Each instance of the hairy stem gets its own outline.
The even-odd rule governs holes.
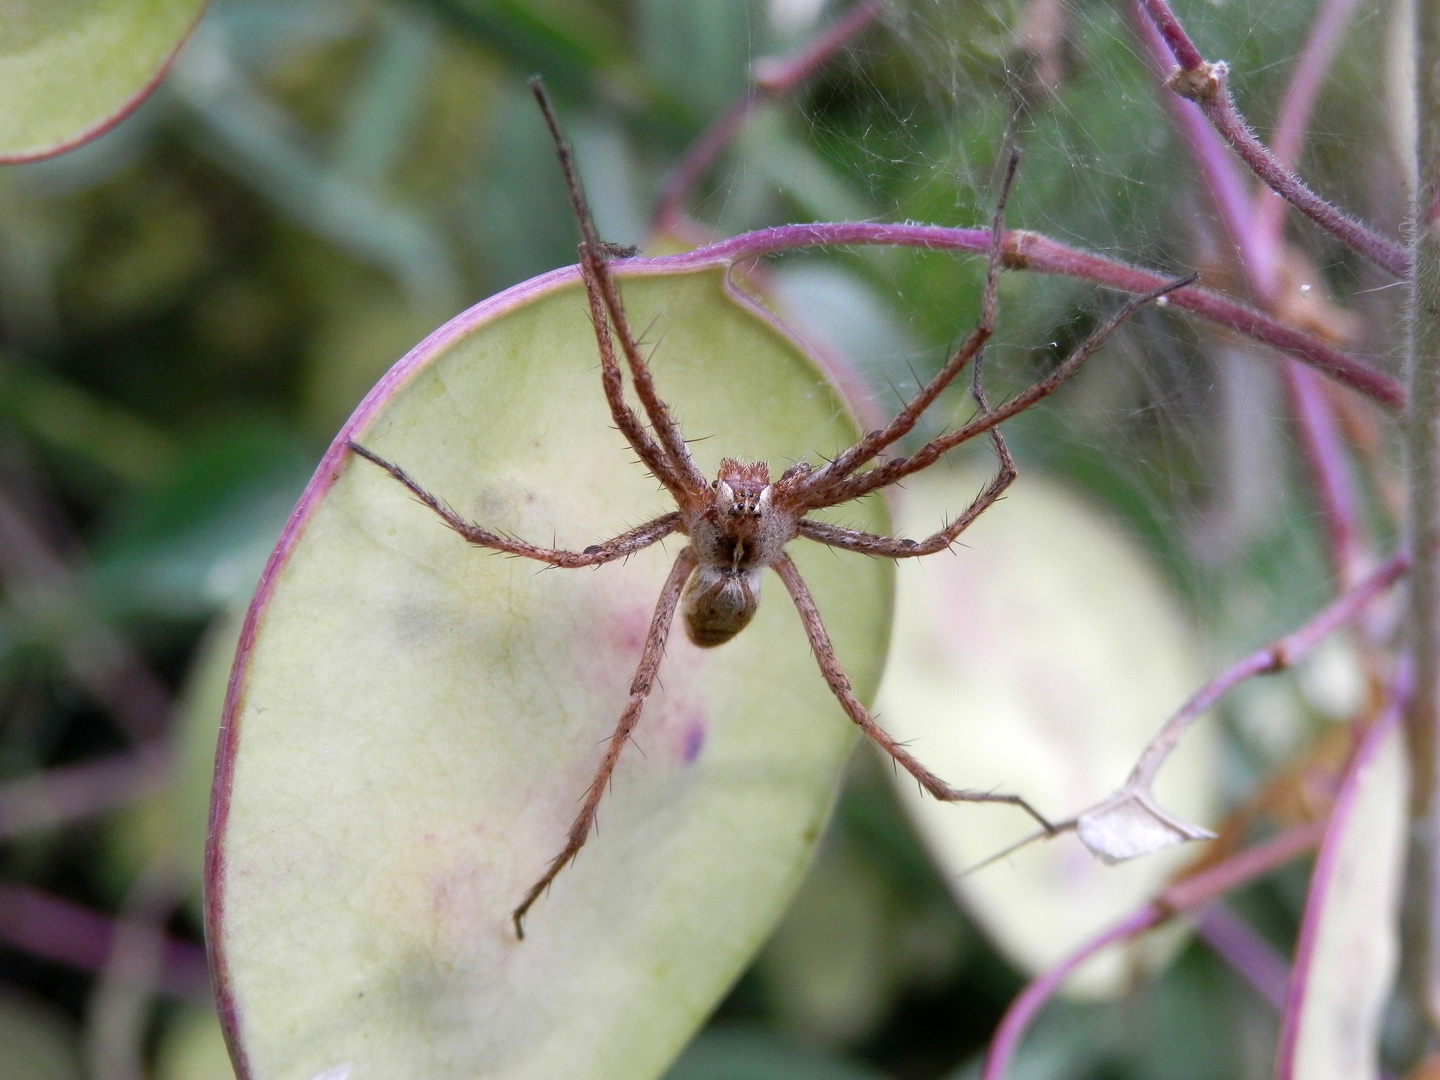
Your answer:
[[[1270,148],[1277,162],[1286,170],[1294,170],[1298,164],[1305,134],[1322,84],[1359,0],[1324,0],[1313,22],[1305,45],[1293,68],[1270,139]],[[1283,226],[1285,203],[1275,192],[1262,190],[1258,196],[1254,217],[1257,238],[1263,243],[1278,244]]]
[[[690,269],[722,262],[738,262],[784,251],[826,246],[887,245],[982,253],[989,245],[989,230],[892,223],[851,222],[789,225],[758,230],[674,256],[630,260],[626,265],[668,270]],[[1398,381],[1308,333],[1298,330],[1256,309],[1194,285],[1169,294],[1167,303],[1274,347],[1395,412],[1404,406],[1404,390]],[[1140,295],[1165,284],[1169,277],[1068,246],[1038,233],[1010,229],[1004,237],[1005,267],[1079,278],[1100,285]]]
[[[1440,808],[1436,780],[1437,724],[1440,720],[1440,577],[1437,565],[1440,525],[1437,521],[1437,486],[1440,482],[1436,429],[1440,414],[1440,244],[1435,215],[1437,192],[1436,163],[1440,158],[1440,6],[1424,0],[1413,3],[1417,82],[1417,177],[1410,217],[1410,258],[1415,268],[1407,313],[1407,368],[1410,402],[1406,425],[1407,479],[1412,576],[1410,589],[1409,630],[1414,689],[1405,723],[1412,777],[1411,841],[1406,900],[1407,984],[1415,1014],[1426,1021],[1432,1040],[1440,1029],[1440,994],[1437,990],[1436,922],[1437,876],[1440,872]]]
[[[1403,553],[1394,556],[1368,577],[1339,597],[1300,629],[1261,648],[1236,663],[1201,689],[1167,722],[1141,755],[1126,785],[1148,789],[1164,760],[1174,748],[1185,729],[1234,686],[1258,674],[1284,670],[1304,656],[1327,636],[1359,615],[1373,600],[1391,587],[1405,572],[1407,561]]]
[[[1172,90],[1196,103],[1218,132],[1258,178],[1299,211],[1354,250],[1400,278],[1407,277],[1411,256],[1399,245],[1352,218],[1314,193],[1258,140],[1236,108],[1227,87],[1225,64],[1206,62],[1164,0],[1139,0],[1177,61],[1178,68],[1168,81]]]
[[[1271,313],[1276,310],[1284,243],[1281,232],[1285,202],[1264,188],[1251,200],[1236,162],[1198,107],[1175,94],[1165,93],[1165,102],[1233,250],[1236,276],[1255,303]],[[1356,498],[1332,410],[1315,375],[1289,358],[1279,365],[1317,505],[1324,522],[1332,568],[1340,588],[1352,586],[1362,569],[1365,555]],[[1276,135],[1275,157],[1288,168],[1296,158],[1314,100],[1343,25],[1356,0],[1331,0],[1317,18],[1293,75]],[[1140,4],[1131,7],[1136,32],[1163,81],[1171,55],[1163,37]],[[1267,209],[1274,220],[1267,226],[1261,223]]]

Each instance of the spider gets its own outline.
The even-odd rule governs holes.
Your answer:
[[[348,448],[387,472],[470,544],[562,568],[592,567],[619,560],[677,533],[689,539],[672,564],[656,604],[625,705],[563,846],[510,915],[517,937],[523,940],[525,915],[588,840],[606,787],[652,688],[678,608],[690,641],[703,648],[720,647],[746,628],[758,609],[762,571],[776,572],[796,608],[822,675],[848,719],[937,799],[948,802],[1004,803],[1029,813],[1049,836],[1058,829],[1021,796],[952,787],[927,769],[877,724],[850,687],[817,607],[785,546],[801,538],[849,551],[894,559],[920,557],[948,549],[965,529],[1004,493],[1018,473],[998,425],[1054,391],[1139,307],[1195,280],[1192,274],[1127,302],[1051,373],[1009,401],[991,409],[981,385],[982,350],[994,327],[998,278],[1003,258],[1003,212],[1019,159],[1012,151],[992,222],[979,321],[942,368],[888,424],[819,466],[797,462],[772,481],[767,463],[724,458],[711,481],[695,465],[686,440],[658,392],[629,323],[608,260],[634,253],[600,241],[548,96],[536,78],[531,85],[553,139],[581,236],[579,264],[599,353],[602,386],[612,418],[638,459],[675,500],[676,509],[580,552],[539,547],[464,520],[399,467],[353,441]],[[894,538],[844,528],[806,515],[888,487],[929,466],[954,447],[987,432],[1000,465],[996,474],[962,514],[923,541]],[[966,424],[932,439],[908,457],[878,458],[907,434],[946,387],[973,361],[971,392],[980,412]],[[625,400],[617,339],[648,426]]]

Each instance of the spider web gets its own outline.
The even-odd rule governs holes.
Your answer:
[[[890,9],[882,33],[860,41],[810,92],[804,111],[805,135],[831,165],[843,170],[875,217],[977,227],[989,218],[1007,131],[1025,154],[1006,221],[1089,251],[1174,274],[1197,267],[1215,287],[1226,287],[1225,242],[1202,182],[1173,126],[1122,5],[1091,3],[952,5],[925,1]],[[1316,561],[1314,505],[1299,483],[1294,440],[1272,353],[1153,308],[1136,317],[1057,399],[1011,425],[1022,463],[1067,474],[1093,491],[1159,551],[1192,594],[1202,593],[1212,570],[1267,550],[1308,549],[1302,562]],[[1393,181],[1383,62],[1387,21],[1384,6],[1367,1],[1357,5],[1310,125],[1300,170],[1325,197],[1396,233],[1401,193]],[[867,252],[841,257],[882,293],[896,332],[887,351],[873,327],[855,331],[879,407],[890,412],[975,321],[982,267],[979,257]],[[1176,10],[1207,56],[1228,60],[1238,105],[1263,137],[1268,134],[1313,17],[1313,5],[1276,2],[1264,5],[1178,4]],[[1010,394],[1059,361],[1118,301],[1114,295],[1083,282],[1011,272],[1002,278],[999,324],[986,369],[993,397]],[[1331,291],[1373,327],[1392,327],[1396,291],[1309,224],[1289,222],[1285,235],[1314,269],[1313,288]],[[1260,621],[1277,623],[1322,595],[1316,579]],[[1383,355],[1391,345],[1380,330],[1359,347]],[[941,420],[951,421],[965,410],[957,393]],[[1013,44],[1018,36],[1033,43],[1029,58]]]

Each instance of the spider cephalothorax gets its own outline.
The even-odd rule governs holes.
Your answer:
[[[686,585],[681,602],[688,638],[699,647],[714,647],[727,642],[747,626],[758,608],[761,570],[770,565],[797,534],[799,515],[777,502],[766,462],[744,463],[726,457],[721,463],[717,477],[693,511],[682,514],[682,528],[690,537],[697,564]]]
[[[675,558],[659,597],[624,708],[564,845],[511,915],[520,938],[526,913],[587,840],[614,768],[633,732],[654,682],[677,608],[682,611],[689,640],[704,648],[722,645],[748,626],[758,608],[760,575],[768,567],[779,576],[798,613],[823,676],[847,718],[937,799],[953,802],[1000,802],[1026,810],[1050,833],[1054,827],[1020,796],[954,788],[933,774],[880,727],[852,691],[811,594],[785,547],[797,538],[878,557],[913,558],[945,550],[1009,485],[1017,473],[998,425],[1052,392],[1138,307],[1195,279],[1186,277],[1128,302],[1055,370],[1004,404],[991,409],[980,385],[979,361],[993,327],[998,276],[1003,256],[1002,209],[1017,160],[1013,155],[993,222],[980,320],[944,366],[884,429],[873,431],[824,465],[793,464],[772,484],[766,463],[723,458],[715,481],[707,481],[695,464],[685,439],[659,392],[631,329],[607,258],[620,254],[599,240],[547,99],[537,82],[535,92],[555,140],[581,233],[580,270],[599,353],[602,387],[614,422],[641,462],[671,495],[677,508],[582,552],[543,548],[466,521],[397,466],[352,441],[352,450],[384,469],[470,543],[560,567],[594,566],[624,558],[677,533],[689,538]],[[890,538],[845,528],[805,515],[874,493],[930,465],[955,446],[988,433],[1000,470],[965,511],[925,540]],[[930,439],[908,457],[884,457],[917,423],[948,385],[973,361],[972,395],[980,412],[963,425]],[[617,341],[646,420],[626,402]]]

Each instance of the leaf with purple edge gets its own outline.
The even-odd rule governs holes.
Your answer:
[[[1392,706],[1367,731],[1342,782],[1313,872],[1290,982],[1277,1057],[1276,1080],[1372,1080],[1380,1075],[1378,1056],[1381,1015],[1393,980],[1398,953],[1397,926],[1404,861],[1409,777],[1398,708]]]
[[[599,831],[531,912],[524,942],[516,941],[508,916],[560,846],[624,701],[650,612],[679,542],[594,570],[552,570],[468,546],[384,472],[344,451],[349,438],[398,463],[465,516],[537,541],[579,548],[666,510],[664,492],[633,460],[605,409],[585,300],[570,269],[520,285],[446,324],[391,370],[347,424],[309,486],[262,581],[237,657],[217,772],[206,911],[223,1015],[241,1078],[312,1078],[343,1066],[351,1077],[653,1077],[663,1070],[749,959],[800,879],[855,736],[817,672],[796,614],[772,579],[754,624],[727,646],[703,651],[672,633],[656,690],[601,808]],[[622,282],[633,325],[648,330],[658,386],[677,411],[707,471],[725,454],[762,457],[778,467],[854,441],[843,403],[791,339],[728,288],[723,268],[696,274],[626,274]],[[860,693],[874,687],[888,635],[890,566],[796,544],[795,554]],[[847,521],[884,529],[883,506],[847,506]]]
[[[153,90],[204,9],[204,0],[0,0],[0,164],[33,160],[58,154],[103,133],[130,112]]]

